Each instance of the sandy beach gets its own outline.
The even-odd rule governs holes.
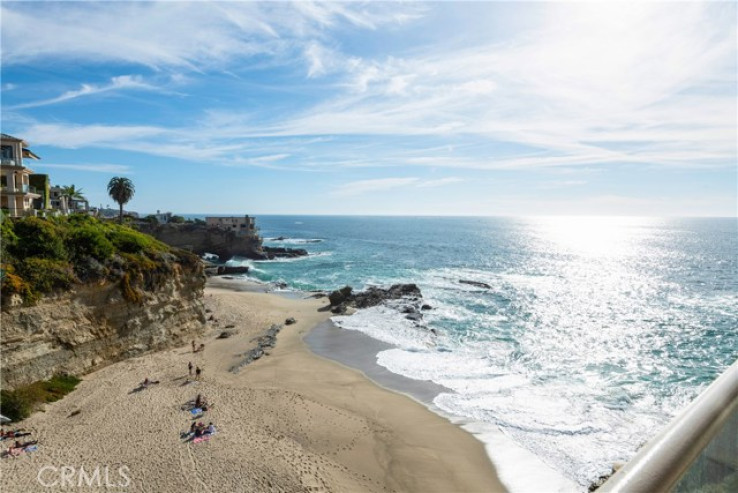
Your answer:
[[[88,471],[101,470],[101,490],[169,492],[313,491],[484,492],[504,490],[481,444],[473,436],[404,395],[381,388],[359,372],[311,353],[302,339],[311,328],[328,319],[330,312],[318,311],[328,303],[325,299],[290,299],[274,294],[233,290],[234,282],[220,281],[206,287],[205,302],[217,322],[210,320],[207,334],[196,342],[205,344],[205,351],[193,354],[189,345],[117,363],[88,375],[73,393],[23,422],[40,444],[38,451],[17,458],[0,460],[3,492],[70,491],[61,487],[61,468],[72,466],[76,472],[72,479],[77,486],[80,467]],[[180,407],[201,392],[214,406],[201,420],[214,423],[219,432],[205,443],[184,442],[179,435],[190,427],[190,414]],[[235,374],[229,371],[272,324],[282,324],[290,316],[298,322],[283,328],[271,353],[247,365]],[[200,381],[187,384],[189,361],[204,370]],[[132,392],[145,377],[161,382],[140,392]],[[225,340],[216,337],[229,325],[236,334]],[[121,466],[129,484],[106,489],[105,483],[122,485]]]

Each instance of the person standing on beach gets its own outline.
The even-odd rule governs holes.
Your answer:
[[[202,371],[200,367],[198,365],[196,368],[196,379],[200,380],[200,376]]]
[[[188,364],[188,370],[189,376],[192,376],[193,366],[192,362],[190,361]]]
[[[192,351],[195,352],[196,350],[196,343],[194,339],[192,342]]]

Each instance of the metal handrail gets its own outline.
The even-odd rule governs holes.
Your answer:
[[[723,427],[733,413],[738,412],[738,361],[736,361],[685,409],[658,435],[650,441],[637,453],[635,457],[609,479],[598,491],[607,492],[649,493],[672,490],[704,449]]]

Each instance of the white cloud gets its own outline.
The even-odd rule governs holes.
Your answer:
[[[64,102],[87,96],[121,90],[128,90],[132,89],[141,90],[157,90],[157,88],[145,82],[141,76],[133,75],[122,75],[111,78],[110,83],[105,85],[83,84],[79,89],[68,91],[57,97],[7,107],[8,110],[13,110],[31,108],[45,106]]]
[[[121,126],[87,125],[40,124],[31,124],[21,132],[24,138],[35,145],[49,145],[62,148],[99,147],[116,147],[116,144],[128,143],[133,147],[137,146],[141,139],[146,139],[166,133],[165,129],[149,126]]]
[[[375,179],[355,181],[343,184],[336,189],[333,193],[336,195],[345,196],[358,195],[370,192],[377,192],[405,186],[419,182],[418,178],[407,177],[409,178],[391,178]]]
[[[439,44],[405,59],[363,60],[346,56],[344,62],[348,92],[300,114],[262,129],[268,135],[350,135],[471,136],[547,150],[534,156],[522,155],[488,159],[487,166],[513,168],[622,162],[633,162],[671,166],[733,166],[736,158],[736,66],[735,5],[686,3],[676,8],[659,2],[640,5],[554,4],[548,23],[505,42],[447,49]]]
[[[424,181],[416,185],[420,188],[433,188],[464,181],[462,178],[456,177],[448,177],[444,178]]]
[[[358,195],[371,192],[375,192],[398,188],[433,188],[463,181],[460,177],[450,177],[432,180],[422,180],[416,177],[406,177],[404,178],[388,178],[364,180],[356,181],[345,183],[336,188],[333,193],[335,195],[345,196]]]
[[[157,67],[202,69],[259,53],[276,62],[291,60],[311,78],[324,77],[335,89],[329,97],[290,113],[265,114],[238,107],[181,126],[127,125],[82,125],[36,122],[24,123],[21,133],[33,142],[64,147],[108,147],[213,164],[288,166],[291,159],[308,169],[404,166],[511,170],[632,163],[673,167],[734,167],[736,159],[736,59],[735,4],[623,5],[553,3],[547,20],[502,42],[490,41],[463,46],[440,42],[373,57],[342,53],[330,34],[348,25],[370,30],[416,18],[426,6],[385,3],[299,3],[294,5],[240,2],[211,4],[145,3],[83,4],[78,8],[52,6],[40,12],[27,10],[20,4],[3,4],[4,64],[27,63],[56,56],[94,60],[127,61]],[[47,101],[67,100],[103,92],[107,86],[84,86]],[[401,137],[407,148],[398,148],[382,139]],[[453,144],[428,151],[428,139]],[[365,149],[358,149],[354,137],[359,136]],[[329,146],[315,136],[334,139]],[[30,25],[38,36],[26,36]],[[281,156],[272,162],[262,156]]]
[[[110,164],[58,164],[34,163],[33,167],[36,168],[66,169],[84,171],[117,174],[131,174],[132,172],[131,167],[126,165]]]
[[[231,61],[257,55],[280,57],[285,64],[292,60],[292,51],[301,40],[318,38],[325,29],[346,21],[360,28],[375,29],[380,25],[405,23],[422,14],[423,7],[415,5],[346,3],[316,3],[299,1],[294,3],[276,2],[77,2],[49,3],[40,8],[32,2],[3,3],[1,10],[3,22],[3,65],[29,64],[45,59],[102,62],[120,62],[148,66],[157,69],[179,67],[194,71],[223,66]]]

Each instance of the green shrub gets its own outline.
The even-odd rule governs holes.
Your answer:
[[[69,375],[57,375],[46,381],[38,381],[11,391],[4,390],[0,392],[0,413],[7,417],[13,421],[19,421],[26,418],[38,407],[44,403],[55,402],[72,391],[81,380],[75,376]]]
[[[1,290],[2,292],[2,303],[4,304],[11,300],[9,295],[16,294],[20,295],[25,301],[30,302],[35,301],[38,297],[33,291],[29,283],[19,276],[15,274],[15,270],[13,266],[9,264],[2,264],[3,273]]]
[[[111,257],[115,251],[114,245],[105,235],[99,226],[94,224],[86,224],[71,230],[66,242],[67,248],[73,259],[82,259],[87,256],[103,261]]]
[[[60,399],[65,395],[71,392],[82,380],[72,375],[57,375],[46,381],[40,383],[47,394],[45,398],[45,402],[53,402]]]
[[[56,224],[50,221],[34,217],[28,217],[17,221],[14,226],[14,232],[17,236],[17,241],[11,251],[16,257],[22,259],[35,256],[49,259],[62,260],[68,258],[63,239],[63,230]]]
[[[65,261],[53,260],[34,257],[23,259],[18,266],[18,271],[21,276],[30,286],[33,291],[41,293],[48,293],[58,289],[67,289],[76,279],[70,263]]]
[[[3,262],[7,262],[8,254],[14,249],[17,244],[18,238],[14,230],[14,222],[5,214],[0,212],[0,257]]]
[[[131,253],[152,252],[165,251],[169,249],[166,245],[145,234],[135,231],[125,227],[115,226],[108,233],[108,237],[115,247],[123,253]]]
[[[17,391],[10,391],[2,390],[0,393],[0,413],[13,421],[19,421],[28,417],[32,411],[33,405],[24,394]]]

